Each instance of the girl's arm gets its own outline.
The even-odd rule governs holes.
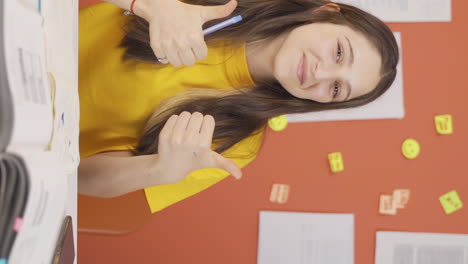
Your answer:
[[[141,17],[147,17],[145,13],[144,14],[145,10],[148,10],[148,0],[135,0],[134,7],[133,5],[133,10],[135,14]],[[130,10],[132,2],[132,0],[105,0],[105,1],[115,5],[123,9]],[[170,1],[179,1],[177,0],[149,0],[153,2]]]
[[[98,154],[82,159],[78,168],[78,192],[82,194],[104,198],[109,198],[121,195],[152,186],[169,183],[160,175],[158,167],[158,155],[132,156],[130,152],[124,151],[116,151]]]
[[[237,179],[241,179],[242,173],[239,167],[232,161],[211,150],[212,139],[215,126],[214,118],[208,115],[204,116],[200,113],[191,114],[185,111],[179,115],[174,115],[169,118],[159,135],[158,154],[134,156],[128,151],[117,151],[98,154],[82,159],[78,168],[78,193],[105,198],[118,196],[141,189],[157,185],[177,183],[182,180],[190,173],[197,170],[207,168],[215,168],[224,169]]]

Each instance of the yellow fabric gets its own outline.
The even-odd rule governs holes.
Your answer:
[[[226,44],[209,48],[207,59],[193,66],[177,68],[167,65],[160,65],[131,61],[122,62],[121,58],[124,52],[118,45],[124,34],[122,29],[128,17],[122,15],[123,10],[108,3],[101,3],[80,10],[79,25],[79,84],[80,106],[80,152],[82,158],[106,151],[129,150],[136,145],[139,133],[154,109],[163,99],[192,87],[218,89],[228,89],[253,86],[253,81],[248,71],[245,52],[245,45],[235,48]],[[227,177],[228,172],[217,169],[204,169],[192,173],[183,180],[175,184],[154,186],[144,190],[151,210],[153,213],[199,192]],[[263,131],[243,140],[225,152],[223,156],[230,158],[242,168],[254,159],[262,141]]]

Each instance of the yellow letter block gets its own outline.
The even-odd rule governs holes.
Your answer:
[[[438,115],[436,116],[435,117],[435,123],[436,131],[440,134],[444,135],[448,134],[452,134],[453,132],[452,116],[450,115]]]
[[[333,153],[329,153],[328,155],[329,163],[331,171],[335,173],[340,172],[344,170],[344,164],[342,156],[343,155],[339,152],[335,152]]]
[[[449,192],[441,196],[440,196],[439,200],[446,214],[450,214],[462,208],[463,204],[455,190],[453,190]]]

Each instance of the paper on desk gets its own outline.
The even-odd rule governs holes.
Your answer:
[[[35,10],[40,11],[41,8],[42,0],[16,0],[19,2],[25,6],[26,6]]]
[[[4,8],[9,11],[4,13],[4,35],[2,40],[5,46],[5,57],[7,68],[8,84],[12,95],[14,111],[13,131],[10,144],[7,148],[7,151],[33,148],[46,150],[52,133],[52,107],[48,80],[45,63],[45,53],[44,34],[42,26],[42,17],[36,10],[25,5],[21,2],[15,1],[5,1]]]
[[[396,263],[401,264],[464,264],[468,263],[468,234],[447,234],[425,233],[395,232],[377,232],[376,239],[376,251],[375,264],[392,264]]]
[[[56,88],[57,86],[54,104],[55,113],[54,124],[54,135],[51,142],[51,150],[59,155],[59,162],[64,164],[68,180],[68,197],[65,210],[65,214],[73,216],[72,222],[74,227],[78,227],[77,220],[77,166],[80,161],[79,150],[79,115],[78,76],[78,0],[48,0],[42,2],[42,14],[44,18],[44,26],[47,55],[47,69],[54,77]],[[75,250],[77,253],[77,234],[76,229],[73,229]],[[76,257],[74,263],[78,263]]]
[[[258,256],[257,264],[307,264],[311,263],[330,264],[354,264],[354,216],[351,214],[332,214],[310,213],[284,212],[261,211],[259,225]]]
[[[378,17],[385,22],[446,22],[451,21],[451,0],[338,0],[335,2],[339,2],[352,5],[360,8]]]
[[[77,41],[78,33],[78,2],[75,0],[71,1],[55,0],[48,0],[43,3],[44,28],[46,39],[47,61],[47,70],[53,75],[53,79],[57,88],[56,91],[54,105],[55,112],[54,127],[54,134],[51,144],[52,150],[59,153],[59,157],[67,164],[69,170],[76,169],[79,162],[79,113],[78,80],[78,39]]]
[[[397,66],[397,75],[395,80],[391,87],[380,97],[371,103],[359,107],[348,109],[331,110],[318,112],[314,112],[299,114],[291,114],[286,116],[289,123],[290,122],[300,122],[323,121],[351,120],[374,119],[400,119],[404,117],[403,87],[401,49],[401,34],[398,32],[394,33],[400,48],[400,60]]]

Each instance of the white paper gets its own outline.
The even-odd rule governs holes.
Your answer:
[[[358,7],[372,14],[386,22],[447,22],[451,21],[451,0],[338,0],[334,2],[340,2]]]
[[[54,121],[54,136],[52,139],[52,150],[58,153],[60,158],[60,162],[64,163],[68,181],[68,197],[65,209],[65,213],[72,216],[73,233],[75,250],[75,258],[74,263],[77,263],[77,254],[78,250],[77,235],[78,226],[77,219],[77,168],[80,162],[79,147],[79,125],[80,115],[78,89],[78,0],[49,0],[43,2],[44,29],[45,28],[48,69],[55,77],[56,85],[55,112],[57,116]]]
[[[261,211],[260,216],[258,248],[258,264],[308,264],[312,263],[329,264],[354,264],[354,216],[351,214],[331,214],[309,213]]]
[[[65,206],[68,187],[67,178],[63,164],[57,161],[58,157],[52,152],[31,151],[22,155],[29,173],[30,187],[29,195],[24,216],[24,220],[23,225],[19,232],[12,249],[9,263],[20,264],[43,263],[51,263],[65,214]]]
[[[77,168],[79,161],[79,117],[78,74],[78,2],[69,0],[65,1],[61,0],[49,0],[43,2],[44,28],[46,38],[47,62],[47,69],[54,77],[56,86],[55,103],[54,136],[51,143],[52,150],[58,152],[63,161],[68,163],[68,170]]]
[[[37,11],[17,1],[5,1],[4,6],[5,10],[4,15],[4,37],[5,53],[9,86],[13,98],[14,114],[13,131],[10,144],[7,148],[7,151],[28,148],[35,148],[43,150],[47,149],[52,133],[52,105],[50,95],[50,89],[46,69],[45,54],[44,33],[42,27],[42,17]]]
[[[42,0],[14,0],[19,2],[23,5],[34,10],[39,11],[41,10],[42,2]]]
[[[79,147],[79,123],[80,115],[78,89],[78,0],[48,0],[42,2],[42,13],[44,17],[44,29],[46,38],[47,68],[54,76],[56,84],[55,106],[54,133],[51,144],[52,150],[58,153],[59,159],[65,166],[66,173],[68,180],[68,197],[65,210],[65,213],[72,216],[73,231],[75,251],[76,257],[78,252],[77,233],[78,226],[77,219],[77,168],[80,162]],[[74,262],[77,263],[77,256]]]
[[[425,233],[395,232],[377,232],[376,239],[376,247],[375,264],[464,264],[468,264],[468,234],[447,234]]]
[[[393,84],[383,95],[372,102],[363,106],[348,109],[330,110],[318,112],[314,112],[299,114],[294,114],[286,115],[288,122],[301,122],[324,121],[354,120],[371,119],[402,119],[404,115],[403,88],[401,50],[401,34],[397,32],[394,33],[400,48],[400,58],[399,63],[397,66],[397,75]]]

